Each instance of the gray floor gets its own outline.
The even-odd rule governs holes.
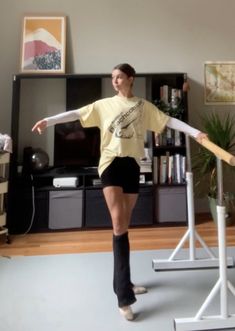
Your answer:
[[[47,256],[0,258],[0,331],[7,331],[102,331],[120,331],[124,330],[147,331],[169,331],[174,330],[173,323],[174,318],[193,317],[200,307],[218,278],[218,270],[175,271],[165,272],[154,272],[152,268],[152,259],[168,258],[171,251],[161,250],[157,251],[131,252],[133,282],[147,286],[150,291],[146,294],[138,297],[138,301],[132,306],[137,318],[132,322],[127,322],[120,316],[117,308],[116,299],[112,291],[112,253],[79,254]],[[220,314],[219,307],[219,297],[216,297],[208,310],[208,314]],[[229,294],[229,309],[234,315],[235,311],[235,297]],[[235,269],[229,269],[228,274],[230,282],[235,286]],[[235,256],[235,248],[228,248],[228,256]]]

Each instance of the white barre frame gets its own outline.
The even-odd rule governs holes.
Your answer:
[[[202,269],[219,268],[219,260],[201,237],[196,230],[195,225],[194,193],[193,190],[193,174],[191,168],[191,158],[189,137],[190,136],[186,135],[186,149],[187,161],[186,184],[187,198],[188,228],[186,232],[182,238],[179,242],[175,249],[168,259],[153,259],[152,264],[154,271],[160,271],[181,270]],[[189,259],[176,259],[177,255],[187,240],[189,240]],[[198,258],[196,253],[196,240],[199,242],[206,252],[209,258]],[[231,257],[227,257],[227,267],[234,267],[234,261]]]
[[[235,329],[235,314],[228,314],[228,289],[235,297],[235,288],[228,279],[227,275],[226,254],[226,233],[225,220],[226,210],[223,199],[223,184],[222,161],[217,155],[217,176],[218,198],[217,210],[218,228],[219,263],[219,278],[197,313],[194,318],[183,318],[174,320],[174,327],[176,331],[189,331],[229,329]],[[220,289],[220,315],[212,316],[202,316],[206,309],[212,301]],[[235,165],[235,158],[234,156],[231,165]]]

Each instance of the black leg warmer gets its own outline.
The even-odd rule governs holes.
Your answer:
[[[128,235],[127,231],[124,235],[113,236],[113,243],[114,265],[114,276],[113,283],[114,291],[117,296],[118,300],[118,306],[121,307],[133,304],[136,300],[132,287],[130,272],[130,249]]]

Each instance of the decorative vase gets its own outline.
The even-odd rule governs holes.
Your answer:
[[[233,193],[227,192],[225,193],[224,194],[224,200],[226,211],[225,218],[226,222],[226,226],[229,226],[233,224],[234,223],[235,215],[235,197]],[[217,199],[212,197],[208,195],[208,198],[210,210],[214,223],[217,224]]]

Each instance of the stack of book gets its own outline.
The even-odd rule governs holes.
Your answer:
[[[155,156],[153,160],[153,165],[154,169],[153,174],[153,180],[155,184],[181,184],[185,183],[186,163],[186,158],[184,155],[178,154],[170,155],[167,151],[165,155]]]
[[[140,164],[140,173],[151,173],[152,171],[152,157],[151,159],[150,154],[148,148],[145,148],[145,157],[141,159]]]
[[[145,160],[141,160],[140,163],[140,173],[151,173],[152,171],[152,160],[150,161]]]
[[[167,128],[160,134],[155,134],[155,146],[182,146],[183,136],[182,132],[168,128]]]
[[[182,98],[182,90],[177,88],[174,88],[170,86],[166,85],[162,85],[161,87],[160,85],[160,100],[166,105],[172,104],[170,105],[173,107],[177,107],[179,103]]]

